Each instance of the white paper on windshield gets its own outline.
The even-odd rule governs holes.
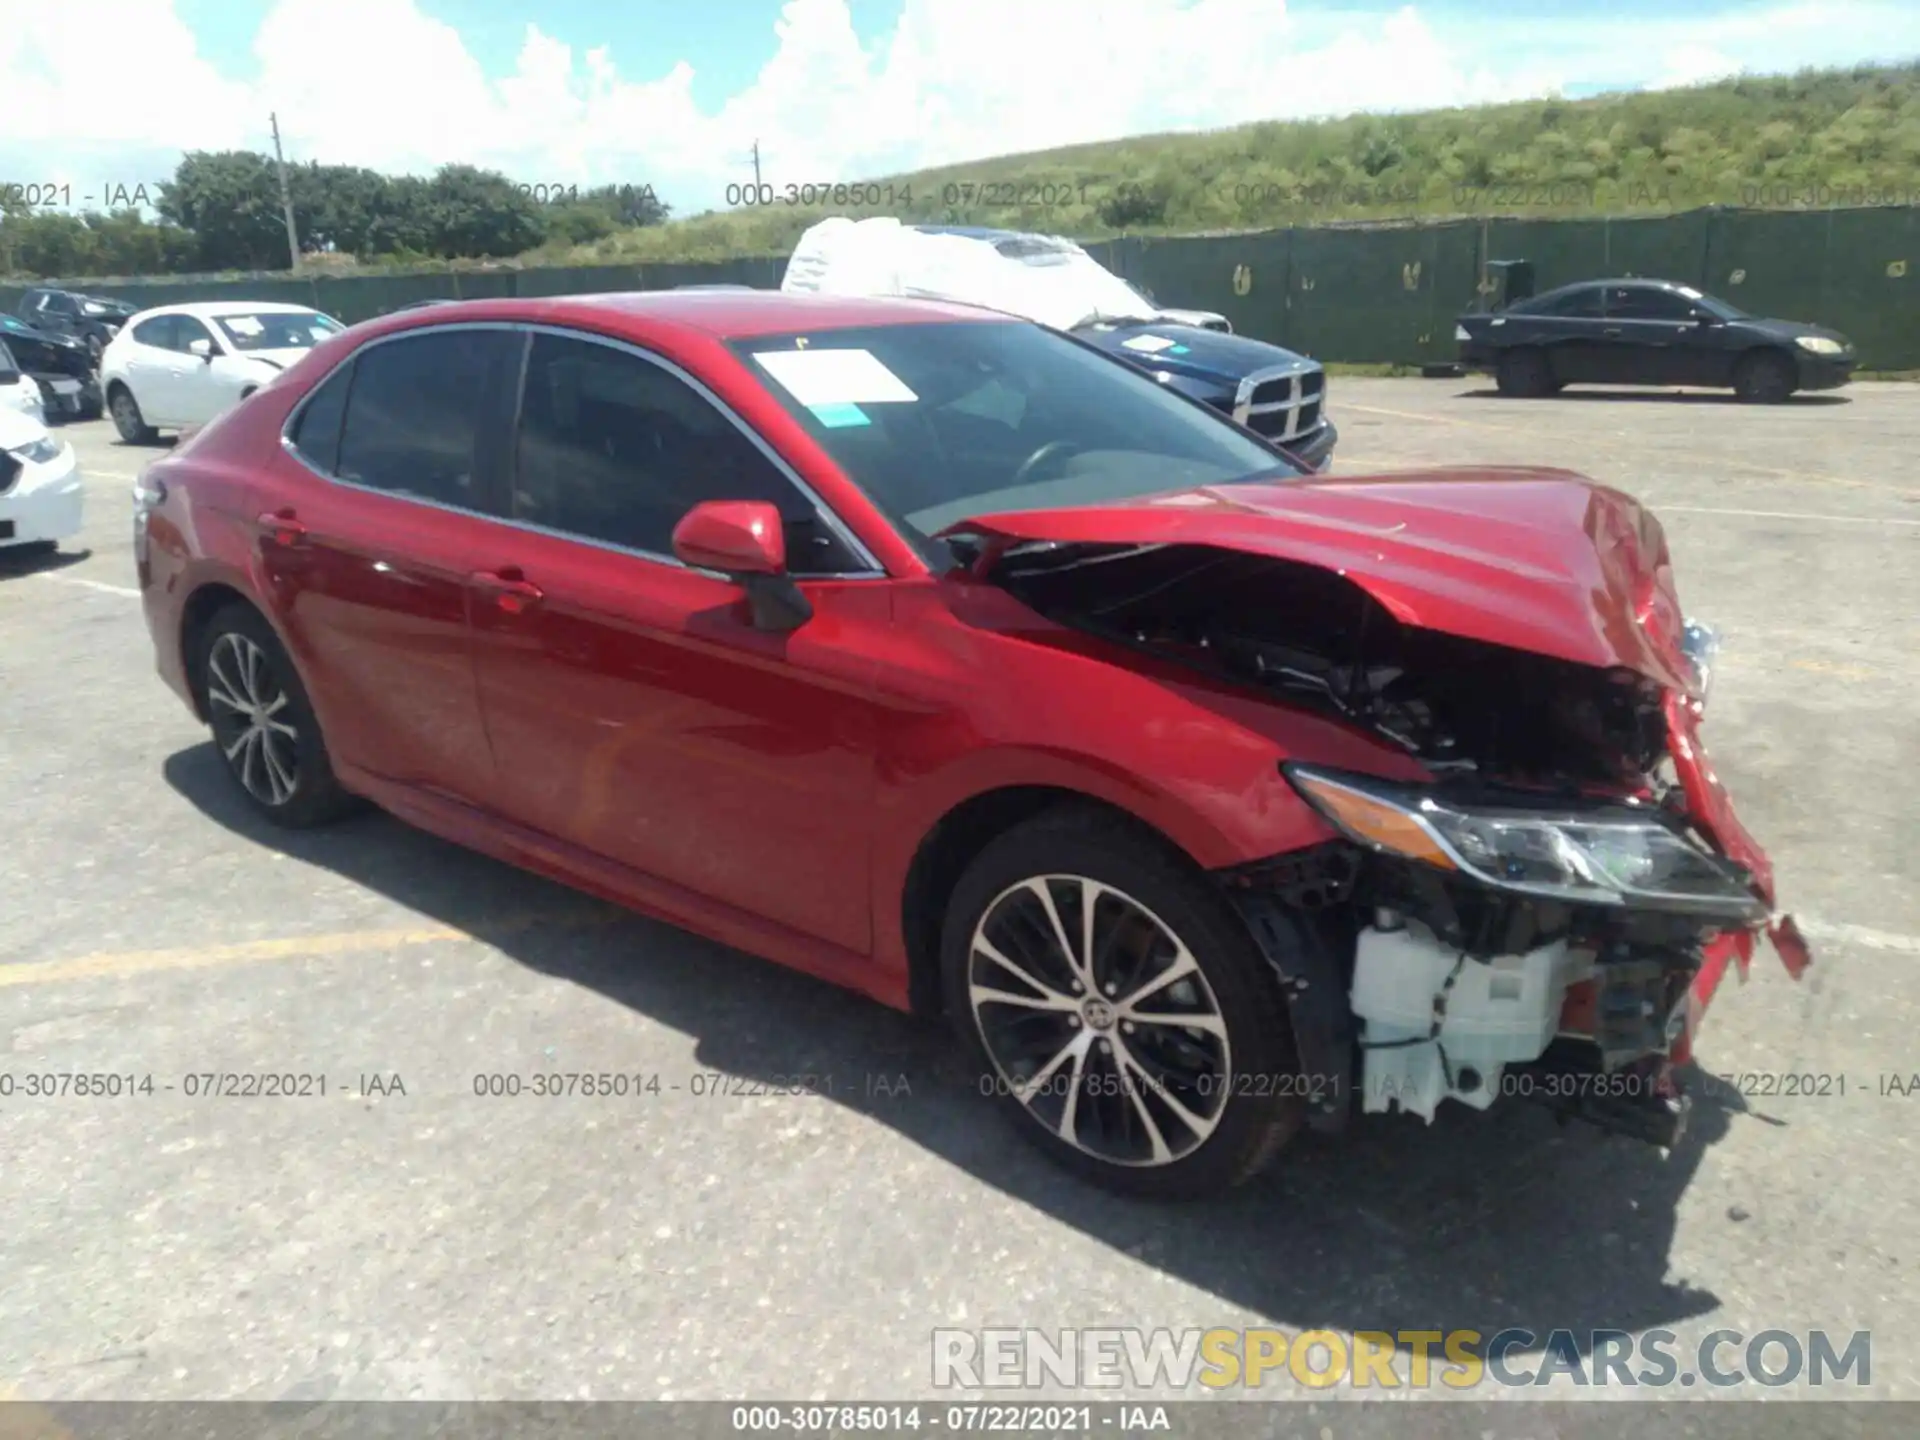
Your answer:
[[[1130,338],[1123,342],[1123,348],[1149,354],[1155,354],[1175,346],[1179,342],[1165,337],[1154,335],[1144,335]]]
[[[263,323],[254,316],[239,316],[227,317],[225,321],[227,327],[237,334],[247,336],[259,335],[264,329]]]
[[[317,342],[326,340],[334,332],[326,327],[318,325],[308,327],[311,338]]]
[[[752,357],[803,406],[810,407],[915,402],[919,397],[867,349],[798,349],[790,351],[759,352]]]

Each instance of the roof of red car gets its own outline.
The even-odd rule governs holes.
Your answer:
[[[833,296],[744,289],[650,291],[473,301],[410,309],[388,318],[420,323],[445,323],[463,318],[605,322],[616,316],[695,329],[724,340],[762,335],[911,323],[1008,320],[1014,318],[976,307],[927,300]]]

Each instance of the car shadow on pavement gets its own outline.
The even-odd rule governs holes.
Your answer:
[[[316,831],[284,831],[259,820],[238,798],[210,742],[174,753],[163,764],[168,784],[206,816],[247,839],[347,879],[435,921],[474,934],[526,967],[593,992],[696,1039],[697,1066],[758,1082],[830,1075],[834,1101],[896,1131],[935,1156],[1128,1256],[1284,1326],[1386,1331],[1523,1328],[1574,1331],[1583,1350],[1588,1331],[1672,1326],[1717,1307],[1710,1276],[1669,1278],[1669,1255],[1678,1204],[1707,1148],[1736,1122],[1737,1101],[1697,1098],[1687,1136],[1671,1156],[1513,1103],[1488,1115],[1445,1106],[1431,1128],[1408,1116],[1360,1117],[1341,1140],[1302,1134],[1268,1173],[1221,1200],[1179,1206],[1126,1200],[1076,1181],[1021,1141],[964,1071],[945,1030],[784,968],[631,913],[440,840],[375,811]],[[488,918],[529,912],[581,917],[548,929],[494,929]],[[1137,1325],[1139,1315],[1086,1313],[1084,1325]]]
[[[53,573],[83,562],[91,557],[92,550],[49,549],[40,546],[0,547],[0,582],[37,574]]]
[[[1583,388],[1530,398],[1536,403],[1544,401],[1571,401],[1625,403],[1692,404],[1720,406],[1745,406],[1749,404],[1730,391],[1684,390],[1653,388]],[[1828,392],[1795,393],[1781,402],[1765,406],[1754,405],[1754,409],[1837,406],[1855,403],[1852,396]],[[1519,397],[1505,396],[1493,387],[1458,392],[1453,398],[1475,400],[1510,400]]]

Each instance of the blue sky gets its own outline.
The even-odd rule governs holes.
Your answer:
[[[16,7],[0,30],[0,89],[9,122],[0,136],[0,180],[63,179],[92,194],[103,184],[164,178],[187,148],[267,147],[267,113],[277,112],[292,156],[419,174],[456,159],[491,166],[527,182],[650,183],[683,213],[720,203],[726,184],[751,175],[744,156],[758,138],[769,180],[823,181],[865,179],[908,168],[1160,130],[1686,83],[1737,72],[1920,56],[1920,4],[1901,0],[1414,0],[684,0],[91,0]],[[101,84],[101,75],[167,74],[164,104],[143,86]]]

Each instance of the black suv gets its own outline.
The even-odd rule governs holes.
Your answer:
[[[58,289],[40,288],[26,291],[16,311],[20,317],[43,332],[70,336],[85,345],[92,367],[97,370],[102,352],[124,323],[136,313],[135,307],[127,302]]]

